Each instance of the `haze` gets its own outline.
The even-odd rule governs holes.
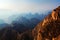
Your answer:
[[[39,14],[40,11],[51,10],[55,8],[60,5],[60,1],[58,0],[0,0],[0,19],[7,20],[8,20],[8,18],[9,16],[18,14],[23,13],[32,12],[33,13],[38,12]]]

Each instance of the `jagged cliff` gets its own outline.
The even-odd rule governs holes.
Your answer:
[[[51,14],[50,14],[41,22],[35,27],[33,31],[34,35],[34,40],[60,40],[60,5],[59,7],[53,10]]]

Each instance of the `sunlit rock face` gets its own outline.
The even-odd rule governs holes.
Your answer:
[[[34,40],[60,40],[60,5],[59,7],[53,10],[51,14],[50,14],[41,22],[35,27],[33,31],[34,33]]]

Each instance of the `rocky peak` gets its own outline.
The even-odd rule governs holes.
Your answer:
[[[41,20],[43,21],[39,23],[34,29],[34,34],[35,32],[34,39],[35,40],[60,40],[60,6],[58,7],[52,11],[52,13],[47,16],[44,20]]]
[[[55,20],[60,19],[60,6],[58,7],[52,11],[52,18]]]

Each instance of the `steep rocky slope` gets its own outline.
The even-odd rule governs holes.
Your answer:
[[[60,5],[59,7],[53,10],[51,14],[50,14],[41,22],[35,27],[33,31],[34,35],[34,40],[60,40]]]

